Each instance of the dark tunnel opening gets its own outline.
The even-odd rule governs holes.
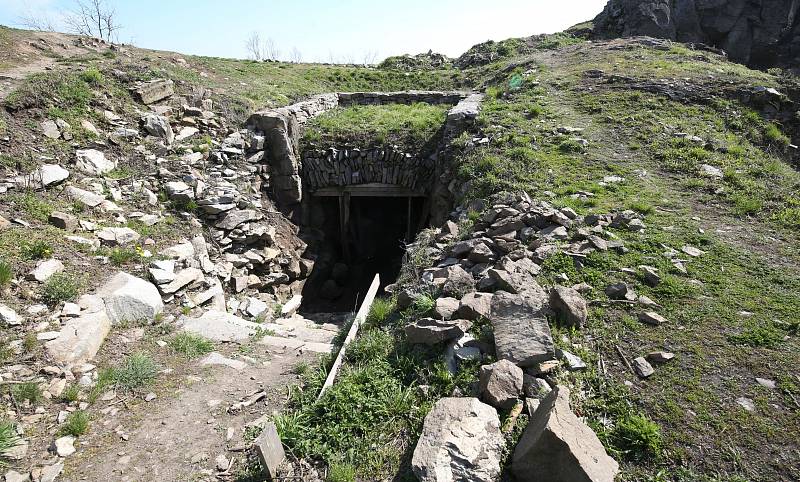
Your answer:
[[[418,196],[384,195],[360,195],[357,191],[344,193],[338,196],[315,196],[312,204],[315,211],[314,227],[322,233],[314,269],[303,289],[303,312],[343,312],[355,310],[369,287],[376,273],[380,274],[382,293],[386,286],[394,282],[400,272],[406,244],[411,242],[427,221],[425,213],[426,199]]]

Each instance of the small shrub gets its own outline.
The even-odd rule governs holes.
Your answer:
[[[44,285],[42,289],[42,297],[44,301],[50,304],[55,304],[64,301],[71,301],[78,295],[79,289],[79,285],[72,275],[65,273],[57,273],[50,278]]]
[[[26,400],[33,405],[43,399],[42,393],[37,383],[33,382],[25,382],[13,386],[12,393],[17,402],[20,403]]]
[[[192,333],[183,332],[178,334],[169,341],[169,346],[176,352],[187,358],[195,358],[206,354],[214,350],[214,343],[200,336]]]
[[[348,346],[346,353],[347,360],[354,363],[363,362],[368,362],[372,360],[381,359],[387,356],[392,347],[393,342],[392,335],[380,329],[372,329],[363,333]]]
[[[52,246],[47,242],[43,240],[38,240],[33,242],[27,242],[22,245],[21,250],[22,255],[25,259],[32,260],[48,259],[52,256],[53,250]]]
[[[38,345],[38,339],[35,332],[28,332],[23,339],[22,348],[25,353],[31,353],[35,350]]]
[[[662,449],[662,439],[659,426],[645,417],[640,415],[628,415],[617,423],[614,434],[617,446],[629,457],[635,460],[639,460],[649,458],[656,458],[660,456]]]
[[[13,278],[13,270],[10,264],[3,260],[0,260],[0,288],[8,286]]]
[[[77,410],[69,415],[59,431],[60,435],[70,435],[74,437],[78,437],[86,433],[89,425],[89,416],[84,410]]]
[[[114,380],[119,387],[129,390],[134,390],[151,384],[157,375],[158,367],[154,360],[146,353],[140,352],[132,355],[125,359],[121,366],[114,370]]]
[[[424,294],[414,298],[413,307],[415,311],[422,314],[427,313],[433,310],[435,306],[436,302],[432,297]]]
[[[352,465],[344,463],[332,463],[329,468],[328,474],[326,478],[326,482],[355,482],[356,470]]]
[[[92,84],[97,85],[102,84],[104,77],[102,73],[95,67],[90,67],[80,74],[80,79],[88,84]]]

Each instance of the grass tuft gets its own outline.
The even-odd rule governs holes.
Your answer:
[[[59,431],[60,435],[69,435],[75,437],[79,437],[87,432],[89,425],[89,416],[84,410],[77,410],[69,415]]]
[[[80,288],[79,284],[72,275],[65,273],[56,273],[42,286],[42,299],[47,303],[52,304],[56,304],[60,302],[73,301],[77,296]]]
[[[138,352],[126,358],[120,366],[113,371],[113,377],[118,387],[129,390],[135,390],[150,385],[157,376],[158,366],[151,356],[143,352]]]
[[[170,347],[176,352],[190,359],[204,355],[214,350],[214,344],[213,342],[198,335],[185,332],[181,332],[168,341]]]
[[[9,263],[3,260],[0,260],[0,288],[8,286],[13,278],[14,274],[13,269]]]

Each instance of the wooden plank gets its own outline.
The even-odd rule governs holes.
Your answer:
[[[350,185],[346,185],[339,187],[328,187],[318,189],[311,194],[320,197],[336,197],[341,196],[345,193],[349,193],[353,197],[426,197],[426,193],[422,191],[408,188],[408,187],[390,184],[376,183],[365,183],[367,184]]]
[[[343,361],[343,358],[347,347],[355,338],[362,323],[366,320],[380,285],[380,279],[379,274],[376,274],[364,300],[354,319],[347,336],[344,341],[327,377],[325,382],[317,398],[318,401],[327,389],[331,387],[334,382]]]

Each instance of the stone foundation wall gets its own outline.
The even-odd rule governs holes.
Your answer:
[[[257,112],[250,117],[246,126],[264,138],[262,167],[260,171],[269,180],[268,185],[278,206],[284,214],[297,222],[303,197],[302,179],[304,175],[312,189],[324,187],[376,182],[401,185],[417,189],[423,188],[437,198],[433,201],[434,207],[441,204],[443,213],[447,211],[449,180],[443,178],[451,174],[448,166],[443,165],[442,158],[450,141],[472,126],[479,112],[483,94],[459,92],[408,91],[404,92],[366,92],[321,94],[304,101],[285,107]],[[338,106],[365,105],[379,105],[396,103],[411,104],[416,102],[455,105],[448,113],[444,129],[444,138],[437,152],[427,159],[419,159],[408,153],[397,152],[392,149],[372,149],[365,151],[336,147],[322,154],[309,154],[307,168],[298,149],[302,126],[310,119]]]
[[[313,190],[325,187],[354,185],[370,183],[379,183],[403,186],[412,189],[428,190],[432,181],[435,170],[435,159],[430,157],[421,159],[413,155],[390,148],[374,148],[364,150],[346,147],[333,147],[325,151],[312,151],[303,153],[302,166],[302,175],[306,182],[306,187]]]

